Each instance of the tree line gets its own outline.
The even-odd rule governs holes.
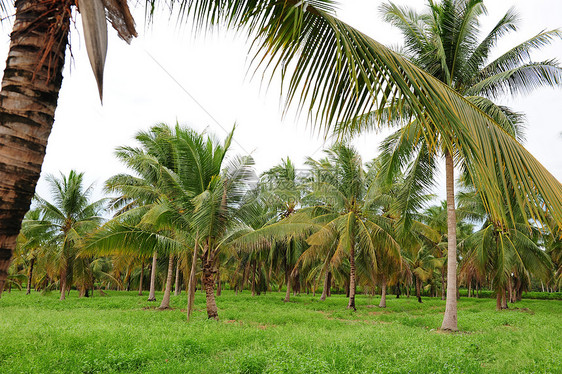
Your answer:
[[[60,290],[61,301],[72,288],[84,297],[108,289],[149,291],[149,300],[155,300],[155,289],[165,290],[160,309],[169,308],[171,291],[178,294],[185,288],[192,304],[196,287],[205,292],[208,318],[218,318],[215,296],[224,288],[253,294],[286,290],[284,301],[289,301],[292,293],[311,293],[324,300],[334,292],[345,292],[349,299],[347,307],[355,310],[355,293],[381,294],[380,307],[386,307],[388,292],[409,297],[413,292],[420,303],[423,295],[445,298],[447,291],[447,211],[445,202],[435,205],[427,174],[417,176],[426,180],[414,180],[411,165],[405,169],[391,170],[393,153],[386,153],[366,163],[351,145],[339,142],[324,151],[324,158],[309,158],[300,169],[288,158],[256,177],[251,156],[228,156],[233,131],[223,143],[209,135],[181,126],[170,127],[162,124],[136,135],[139,147],[120,147],[115,155],[131,170],[130,174],[115,175],[105,182],[105,191],[113,197],[91,201],[92,187],[85,186],[83,174],[72,170],[68,175],[48,176],[51,193],[49,197],[36,196],[33,208],[24,221],[8,283],[37,290]],[[507,308],[507,304],[521,299],[523,292],[541,287],[555,291],[562,285],[561,241],[552,235],[559,228],[527,225],[522,214],[515,215],[513,228],[497,228],[484,207],[481,198],[469,181],[461,177],[457,182],[457,237],[458,285],[467,289],[468,296],[477,296],[480,290],[494,290],[498,309]],[[110,220],[102,218],[109,208],[113,216]]]
[[[296,2],[284,1],[180,2],[180,18],[192,20],[197,30],[223,24],[247,32],[258,52],[254,61],[269,73],[282,72],[286,102],[306,111],[316,127],[344,138],[384,126],[397,126],[401,129],[387,143],[393,157],[383,163],[386,184],[402,173],[405,187],[386,214],[372,211],[371,195],[358,186],[338,195],[341,202],[322,200],[320,191],[306,197],[317,196],[317,202],[299,202],[276,227],[254,227],[254,236],[265,235],[255,243],[250,242],[251,233],[240,234],[239,245],[258,251],[259,243],[284,243],[287,253],[320,253],[331,236],[338,244],[334,249],[334,266],[348,252],[349,280],[349,308],[354,308],[354,293],[365,263],[395,265],[397,254],[420,239],[411,231],[427,226],[419,216],[418,202],[431,186],[437,159],[445,159],[446,170],[447,254],[447,304],[442,329],[457,330],[456,312],[457,268],[458,250],[474,242],[474,265],[487,263],[498,291],[498,308],[505,307],[504,295],[514,282],[504,270],[516,262],[534,263],[533,272],[543,272],[545,260],[528,231],[551,232],[554,243],[560,236],[559,227],[562,223],[562,186],[521,144],[522,114],[496,103],[496,99],[507,94],[525,94],[538,87],[562,85],[562,72],[556,60],[534,61],[530,54],[562,36],[559,30],[542,31],[492,60],[492,50],[501,37],[517,29],[518,15],[510,9],[484,37],[480,38],[479,17],[487,12],[483,1],[455,0],[430,1],[422,13],[390,3],[381,6],[384,18],[404,34],[404,47],[393,51],[337,18],[333,1]],[[218,269],[213,265],[223,256],[233,234],[230,222],[243,222],[239,208],[244,205],[250,159],[242,157],[228,165],[222,165],[228,142],[221,146],[210,140],[194,143],[186,138],[175,145],[146,150],[122,149],[120,156],[138,174],[116,178],[114,189],[122,192],[123,216],[109,227],[109,238],[121,239],[121,250],[134,253],[130,238],[142,238],[145,248],[161,246],[171,253],[192,241],[195,254],[201,251],[202,279],[206,291],[210,318],[217,316],[212,289]],[[28,210],[42,162],[59,92],[73,2],[16,2],[16,17],[10,50],[10,56],[4,76],[0,116],[3,144],[0,162],[0,188],[4,193],[0,205],[0,294],[4,288],[24,213]],[[106,9],[120,35],[128,41],[135,35],[134,23],[125,3],[117,10],[93,0],[93,10],[83,6],[86,41],[100,89],[105,49]],[[474,206],[486,228],[479,236],[456,241],[461,212],[456,210],[455,175],[457,169],[463,187],[477,195]],[[66,222],[62,236],[73,242],[93,220],[87,220],[75,231]],[[211,163],[195,177],[197,185],[185,179],[190,172],[204,166],[206,160]],[[110,250],[109,240],[100,236],[95,242],[99,250]],[[206,143],[203,160],[194,153]],[[179,158],[192,161],[189,167],[178,163]],[[279,241],[284,231],[292,240]],[[415,279],[421,289],[424,281],[416,274]],[[153,252],[153,269],[159,260]],[[379,248],[383,241],[388,254]],[[401,242],[404,234],[410,243]],[[163,195],[175,196],[161,201]],[[287,273],[292,264],[284,264]],[[518,252],[524,246],[526,255]]]

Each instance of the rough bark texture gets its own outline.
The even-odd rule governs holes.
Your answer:
[[[222,290],[221,282],[220,277],[220,270],[218,267],[217,272],[217,276],[216,274],[217,282],[217,290],[216,295],[217,297],[221,296]]]
[[[155,292],[156,270],[157,272],[157,253],[156,250],[153,254],[153,257],[151,270],[150,287],[148,301],[156,301]]]
[[[352,243],[350,250],[350,259],[349,257],[350,265],[350,270],[349,293],[349,302],[347,308],[350,309],[356,310],[355,302],[356,284],[356,272],[354,247]]]
[[[329,290],[331,287],[331,272],[329,271],[327,271],[325,275],[323,287],[323,291],[320,300],[323,301],[324,301],[328,295]]]
[[[174,294],[176,296],[180,295],[181,291],[180,276],[180,260],[178,257],[177,261],[176,268]]]
[[[26,291],[26,295],[30,294],[31,290],[31,286],[33,274],[33,271],[35,262],[35,258],[32,258],[30,261],[30,265],[28,274],[27,287]]]
[[[457,331],[457,269],[456,248],[457,244],[456,235],[456,219],[454,187],[454,163],[452,155],[448,152],[445,153],[446,165],[446,181],[448,237],[447,272],[447,283],[446,306],[443,322],[441,328],[443,330]]]
[[[203,257],[203,280],[206,296],[206,303],[208,318],[218,320],[218,310],[216,304],[214,291],[215,279],[216,270],[214,264],[214,257],[211,251],[207,249]]]
[[[386,301],[387,285],[387,281],[385,276],[384,275],[382,279],[381,292],[381,300],[379,304],[379,307],[384,308],[386,308]]]
[[[169,257],[169,261],[167,275],[166,285],[163,298],[160,307],[159,305],[159,309],[168,309],[170,306],[170,300],[172,284],[174,265],[174,257],[175,256],[171,255]]]
[[[9,52],[4,73],[0,95],[0,296],[7,278],[7,272],[23,218],[29,207],[39,178],[49,136],[54,120],[54,116],[62,80],[62,73],[68,40],[70,1],[41,1],[19,0],[15,2],[16,12]]]

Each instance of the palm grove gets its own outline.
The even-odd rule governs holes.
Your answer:
[[[23,256],[39,270],[44,262],[44,287],[60,284],[61,298],[80,273],[83,277],[78,286],[84,294],[97,282],[131,285],[151,260],[151,289],[157,285],[158,258],[166,256],[165,300],[171,291],[174,266],[177,279],[188,279],[191,301],[199,273],[206,295],[209,318],[218,317],[213,288],[227,279],[237,291],[250,284],[255,293],[283,283],[290,289],[316,289],[321,278],[326,298],[332,285],[349,292],[349,307],[353,309],[356,287],[371,293],[378,284],[385,296],[387,288],[414,285],[419,298],[424,288],[446,288],[447,307],[442,328],[456,331],[457,259],[461,276],[470,288],[486,285],[496,289],[499,308],[505,307],[506,291],[515,300],[534,274],[550,287],[556,287],[560,224],[562,220],[562,185],[518,143],[521,114],[492,102],[501,93],[524,93],[536,87],[560,85],[560,69],[555,61],[530,62],[529,53],[560,36],[558,30],[539,34],[490,62],[488,54],[500,36],[516,29],[516,17],[509,11],[486,38],[478,39],[478,18],[485,10],[482,1],[452,0],[429,4],[429,11],[421,14],[389,4],[383,8],[386,17],[406,35],[404,51],[394,52],[335,18],[331,1],[302,2],[198,1],[178,4],[201,28],[221,22],[246,31],[256,42],[262,66],[273,73],[281,69],[286,81],[286,100],[309,112],[312,121],[328,133],[336,131],[342,136],[393,123],[400,128],[385,144],[389,152],[365,167],[356,152],[344,143],[334,145],[323,160],[310,160],[309,175],[296,177],[289,159],[263,176],[260,183],[253,183],[250,157],[226,157],[232,134],[223,144],[187,129],[160,126],[138,136],[141,148],[118,150],[118,156],[135,174],[117,176],[106,183],[109,191],[120,194],[113,203],[117,216],[94,232],[84,233],[99,222],[96,203],[83,202],[87,191],[81,186],[74,189],[75,202],[65,207],[63,193],[81,181],[79,172],[51,180],[61,194],[54,202],[37,197],[37,209],[29,212],[16,247],[36,253]],[[7,269],[23,215],[28,208],[38,176],[60,86],[71,2],[32,3],[18,1],[10,54],[2,88],[2,152],[2,191],[1,282],[6,282]],[[432,183],[433,171],[441,156],[447,161],[447,209],[424,211]],[[91,32],[105,27],[105,13],[80,8],[84,18],[93,20],[85,33],[99,85],[105,52],[92,43],[104,32]],[[125,21],[113,22],[126,40],[136,34],[125,4],[113,9],[108,2],[108,13]],[[455,210],[454,168],[460,171],[461,193]],[[48,248],[59,252],[50,263],[42,253]],[[464,218],[475,227],[471,229],[456,221]],[[25,63],[26,57],[43,65]],[[15,261],[11,269],[23,270]]]

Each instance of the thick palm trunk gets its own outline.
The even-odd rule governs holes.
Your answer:
[[[222,290],[222,288],[220,276],[220,268],[218,268],[217,271],[217,276],[216,274],[217,282],[217,290],[216,295],[217,297],[221,296]]]
[[[350,309],[356,310],[355,302],[356,284],[356,271],[354,253],[354,246],[355,245],[351,244],[350,251],[350,270],[349,293],[349,302],[347,308]]]
[[[323,291],[320,300],[323,301],[324,301],[328,295],[329,290],[331,287],[331,272],[329,271],[327,271],[325,275],[323,287]]]
[[[26,295],[30,294],[31,290],[31,287],[33,272],[35,262],[35,258],[32,258],[30,261],[30,265],[28,275],[27,287],[26,291]]]
[[[144,268],[144,261],[142,261],[141,266],[140,277],[139,284],[139,288],[138,295],[141,296],[142,296],[143,288]]]
[[[447,283],[446,306],[443,322],[441,328],[443,330],[457,331],[457,283],[456,236],[456,219],[454,187],[454,161],[452,155],[447,151],[445,152],[446,166],[446,180],[447,202],[448,245],[447,260]]]
[[[170,307],[170,300],[172,284],[174,265],[174,257],[175,256],[171,255],[169,257],[169,261],[167,274],[166,285],[163,298],[160,307],[159,305],[159,309],[169,309]]]
[[[207,249],[203,257],[203,280],[206,296],[206,303],[208,318],[218,320],[218,310],[216,304],[214,291],[215,279],[216,270],[214,266],[214,257],[211,251]]]
[[[386,308],[386,301],[387,287],[387,283],[386,276],[383,275],[382,279],[381,292],[381,300],[379,304],[379,307],[382,308]]]
[[[54,120],[54,116],[62,80],[62,73],[68,40],[70,1],[52,1],[18,0],[15,3],[16,11],[8,57],[6,62],[0,95],[0,297],[7,278],[7,272],[23,218],[29,207],[39,178],[49,136]]]
[[[196,280],[196,271],[197,257],[198,243],[196,239],[193,253],[191,267],[189,276],[188,291],[187,320],[189,321],[192,313],[195,294]]]
[[[181,291],[180,278],[180,261],[179,257],[178,257],[176,265],[175,284],[174,290],[174,295],[176,296],[180,295]]]
[[[156,273],[157,269],[157,253],[156,250],[153,254],[153,257],[151,270],[150,287],[148,301],[156,301],[155,292]]]

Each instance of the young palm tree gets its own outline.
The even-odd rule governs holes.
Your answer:
[[[47,178],[51,188],[52,202],[36,195],[37,206],[40,216],[37,220],[29,221],[28,225],[33,225],[38,230],[50,231],[56,238],[57,246],[51,255],[59,271],[60,281],[61,300],[65,300],[65,292],[70,289],[71,283],[74,275],[77,279],[81,278],[82,282],[79,286],[82,295],[91,284],[87,281],[90,277],[88,273],[89,259],[78,256],[78,242],[100,225],[103,220],[100,214],[105,200],[90,201],[92,186],[85,188],[83,178],[84,174],[73,170],[66,176],[61,174],[60,179],[51,175]]]
[[[507,228],[499,226],[490,218],[477,194],[473,188],[469,187],[460,197],[460,204],[468,207],[482,224],[481,228],[461,242],[462,247],[466,250],[466,257],[477,265],[480,272],[489,274],[492,280],[493,287],[496,292],[496,310],[507,309],[506,291],[512,294],[514,288],[512,282],[522,278],[529,279],[531,273],[546,280],[552,268],[552,264],[546,252],[540,248],[538,244],[540,233],[536,228],[530,228],[525,222],[522,215],[519,211],[514,217],[514,223]],[[506,190],[506,199],[513,198],[513,194]],[[510,298],[513,302],[516,298]]]
[[[166,291],[170,292],[173,264],[171,253],[184,253],[193,251],[194,264],[199,257],[202,263],[203,281],[206,293],[208,317],[218,319],[214,288],[218,257],[228,238],[227,228],[234,223],[241,199],[247,188],[246,184],[253,175],[251,158],[234,158],[228,164],[225,157],[232,141],[232,132],[222,145],[210,137],[178,125],[173,129],[163,125],[153,127],[148,133],[141,133],[137,138],[153,139],[142,143],[145,148],[122,148],[119,153],[129,166],[143,177],[143,181],[129,177],[121,176],[123,183],[118,188],[141,198],[136,202],[139,206],[123,213],[107,224],[103,230],[90,239],[89,247],[105,250],[116,249],[139,252],[153,251],[158,248],[170,255]],[[191,271],[191,281],[195,274]]]

